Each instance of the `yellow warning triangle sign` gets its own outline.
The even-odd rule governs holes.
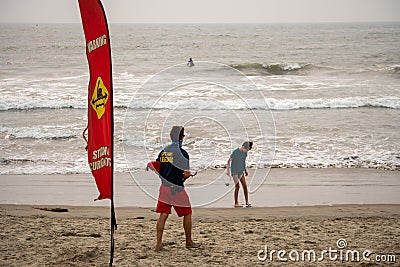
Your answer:
[[[102,117],[105,112],[106,105],[109,97],[109,93],[101,78],[102,77],[98,77],[96,83],[95,89],[94,89],[90,103],[91,107],[92,106],[96,113],[99,120]]]

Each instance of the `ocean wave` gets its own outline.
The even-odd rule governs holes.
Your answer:
[[[389,66],[377,67],[366,66],[360,69],[356,66],[352,69],[343,69],[339,67],[318,66],[314,64],[308,63],[266,63],[268,64],[260,63],[244,63],[240,64],[233,64],[229,66],[236,69],[248,76],[258,76],[281,75],[307,75],[316,72],[332,73],[336,75],[339,73],[356,74],[367,74],[371,73],[380,74],[400,74],[400,65],[398,64],[393,65]]]
[[[85,159],[79,159],[74,162],[65,163],[60,163],[60,161],[49,160],[45,159],[37,159],[15,158],[0,158],[0,166],[3,166],[0,169],[0,174],[24,174],[28,175],[33,174],[47,175],[54,174],[69,174],[90,173],[90,169],[85,163]]]
[[[247,75],[276,75],[295,74],[299,75],[304,74],[308,71],[315,69],[321,69],[313,64],[307,63],[270,63],[266,64],[260,63],[246,63],[242,64],[234,64],[229,66],[236,69],[242,72]]]
[[[115,101],[114,108],[128,109],[133,110],[273,110],[324,109],[370,108],[400,109],[400,98],[396,96],[368,97],[359,97],[331,98],[288,99],[267,98],[263,99],[250,99],[246,102],[240,99],[228,100],[220,100],[210,101],[210,98],[199,98],[193,99],[187,98],[184,105],[174,99],[161,100],[156,102],[151,98],[137,99],[132,103],[126,103],[129,101]],[[16,110],[63,109],[87,109],[87,103],[83,101],[41,101],[40,100],[27,102],[13,102],[0,101],[0,111]]]
[[[339,162],[323,162],[319,163],[301,162],[287,162],[273,163],[270,168],[319,168],[323,169],[330,168],[357,168],[372,169],[376,169],[390,171],[400,171],[400,164],[397,163],[383,162],[376,160],[369,161],[369,160],[362,161],[348,160],[344,160]]]
[[[315,162],[311,163],[306,161],[302,162],[301,161],[293,162],[275,162],[271,164],[260,164],[250,163],[247,165],[249,169],[263,169],[268,168],[287,169],[310,168],[320,169],[335,168],[346,168],[348,169],[353,168],[374,169],[390,171],[400,171],[400,163],[381,162],[377,160],[367,160],[363,161],[349,160],[342,160],[344,161],[332,162]],[[206,168],[209,169],[225,169],[227,164],[215,164]]]
[[[81,136],[82,129],[77,130],[73,131],[67,126],[65,127],[61,127],[52,129],[48,129],[33,127],[11,128],[4,127],[0,127],[0,138],[12,140],[17,139],[36,139],[41,140],[45,139],[50,140],[60,140],[67,139],[76,138]]]
[[[350,71],[350,74],[354,74],[369,75],[395,75],[400,74],[400,65],[396,64],[397,65],[383,66],[365,67],[365,68],[357,70]]]
[[[58,100],[45,100],[39,99],[41,100],[18,101],[8,101],[4,100],[0,101],[0,111],[15,110],[21,110],[42,109],[83,109],[87,108],[87,104],[84,102],[73,102],[65,100],[66,101]]]
[[[308,99],[275,99],[271,98],[267,99],[268,105],[271,110],[287,110],[310,109],[335,109],[358,108],[365,108],[363,107],[377,108],[400,109],[400,98],[393,96],[388,96],[386,97],[374,98],[366,97],[357,97],[335,98],[330,98],[326,99],[322,98]]]
[[[89,167],[85,164],[86,160],[82,158],[77,164],[62,164],[55,162],[39,159],[41,160],[35,160],[19,158],[10,159],[0,158],[0,166],[4,166],[0,170],[0,174],[69,174],[90,173]],[[389,171],[400,171],[400,164],[395,162],[384,162],[377,160],[368,160],[364,161],[360,160],[349,160],[343,159],[342,161],[330,162],[315,162],[311,163],[307,161],[296,161],[278,162],[274,161],[272,164],[260,163],[259,164],[250,162],[247,165],[249,169],[266,169],[270,168],[283,169],[297,169],[302,168],[325,169],[331,168],[354,169],[375,169]],[[127,173],[131,171],[141,170],[145,170],[145,164],[141,162],[133,166],[128,167],[125,163],[116,163],[115,171]],[[221,163],[192,166],[193,170],[222,170],[226,169],[226,163]]]
[[[18,159],[19,158],[15,159],[8,159],[0,158],[0,165],[6,165],[15,164],[19,164],[23,163],[21,164],[32,163],[36,161],[29,159],[22,159],[24,158]]]
[[[391,67],[390,66],[389,70],[392,74],[393,73],[399,74],[400,72],[400,65],[395,65]]]
[[[160,101],[154,104],[154,101],[136,101],[134,105],[130,105],[128,109],[137,110],[273,110],[288,110],[311,109],[335,109],[358,108],[368,107],[371,108],[377,108],[400,109],[400,98],[395,96],[387,96],[383,97],[357,97],[335,98],[292,99],[278,99],[274,98],[258,99],[250,99],[246,102],[240,99],[234,100],[230,100],[210,101],[210,99],[203,99],[187,100],[183,106],[181,102],[171,101]]]

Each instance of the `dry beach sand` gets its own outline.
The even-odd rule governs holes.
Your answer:
[[[157,215],[148,208],[137,208],[121,207],[116,209],[118,226],[115,236],[114,266],[296,266],[379,266],[383,263],[375,263],[376,255],[383,255],[392,260],[387,266],[399,266],[400,258],[400,205],[335,205],[331,206],[250,208],[204,208],[194,209],[193,220],[193,239],[201,243],[201,248],[190,250],[184,248],[184,237],[181,220],[173,213],[167,223],[164,237],[165,251],[155,253],[155,227]],[[110,242],[109,227],[109,207],[48,206],[14,205],[2,204],[0,208],[1,233],[0,266],[108,266]],[[349,250],[360,252],[361,261],[348,261],[330,260],[327,253],[320,262],[298,261],[280,262],[276,253],[270,258],[260,261],[257,254],[262,258],[266,245],[269,253],[272,250],[284,250],[288,253],[282,257],[289,259],[289,251],[296,250],[301,255],[302,250],[314,250],[319,258],[322,250],[337,250],[336,258],[340,257],[337,243],[338,239],[345,239],[348,246],[342,249],[343,255]],[[373,252],[370,262],[363,260],[361,253],[366,250]],[[53,208],[66,209],[69,212],[51,212]],[[296,259],[292,251],[291,258]]]

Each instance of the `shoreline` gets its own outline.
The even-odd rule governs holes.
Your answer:
[[[400,204],[400,172],[371,169],[343,169],[329,168],[327,169],[271,169],[267,177],[258,188],[249,194],[250,201],[254,207],[310,206],[352,204]],[[108,206],[110,201],[92,201],[99,195],[92,174],[47,175],[0,175],[0,204],[90,206]],[[134,178],[128,173],[115,173],[114,182],[115,207],[154,207],[156,204],[160,180],[153,172],[139,171],[134,173]],[[189,179],[185,185],[192,203],[192,207],[213,208],[233,208],[233,181],[229,187],[225,186],[222,176],[226,170],[207,170],[201,172],[194,178]],[[239,202],[244,203],[242,188],[239,193]],[[255,170],[250,170],[249,178]],[[141,183],[140,187],[136,183]]]

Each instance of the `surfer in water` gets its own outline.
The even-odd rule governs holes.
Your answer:
[[[188,60],[187,65],[189,67],[193,67],[194,66],[194,62],[193,62],[192,58],[189,58],[189,62]]]

